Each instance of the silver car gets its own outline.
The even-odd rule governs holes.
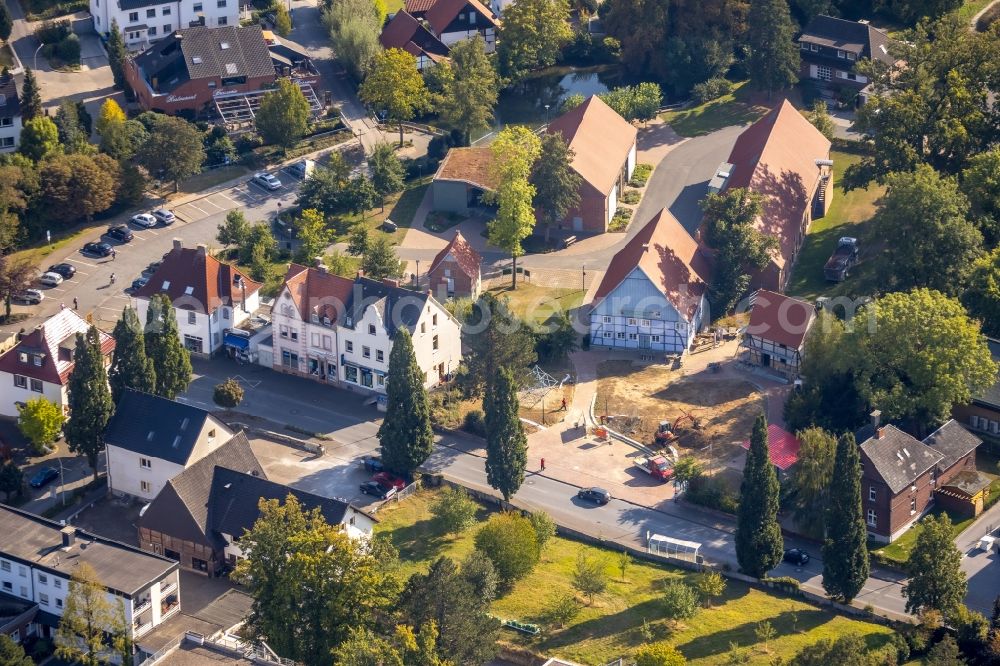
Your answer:
[[[278,178],[271,174],[266,172],[261,172],[254,175],[253,181],[260,186],[271,191],[277,190],[281,188],[282,184]]]
[[[38,277],[38,283],[43,286],[50,287],[54,287],[60,285],[64,280],[62,276],[54,272],[46,272]]]
[[[157,226],[157,220],[151,215],[147,213],[141,213],[133,216],[130,220],[135,225],[145,228],[151,228]]]
[[[162,208],[152,211],[152,216],[164,225],[169,225],[173,224],[176,218],[173,212],[167,209]]]

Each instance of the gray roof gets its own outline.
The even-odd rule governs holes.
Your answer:
[[[952,418],[922,441],[943,456],[942,460],[938,463],[938,467],[943,471],[947,470],[965,456],[976,449],[983,442]]]
[[[114,415],[106,428],[105,443],[142,455],[157,458],[185,466],[189,460],[205,422],[210,419],[215,420],[207,411],[196,407],[150,394],[127,389],[118,404]],[[223,439],[231,433],[219,421],[216,426],[224,430],[219,436]]]
[[[0,118],[12,118],[20,116],[19,95],[17,85],[14,76],[9,75],[5,77],[0,76],[0,102]]]
[[[892,425],[880,427],[881,437],[876,436],[868,439],[861,444],[861,450],[871,462],[877,472],[890,488],[893,494],[897,494],[938,463],[944,458],[942,454]]]
[[[0,504],[0,534],[4,535],[0,543],[0,555],[68,577],[73,575],[80,563],[87,562],[94,570],[99,580],[107,587],[127,595],[132,596],[178,567],[174,561],[110,539],[103,538],[77,528],[70,527],[74,532],[74,543],[67,549],[63,549],[62,525],[27,512]]]
[[[226,26],[211,28],[200,26],[177,30],[169,36],[156,42],[134,60],[148,80],[157,79],[159,90],[173,89],[186,80],[225,78],[238,76],[257,77],[275,76],[275,69],[260,27],[256,25],[242,27],[236,26]]]
[[[969,496],[973,496],[988,486],[992,483],[992,479],[979,471],[969,470],[964,470],[955,475],[948,483],[943,485],[941,489],[951,489],[959,491]]]
[[[973,402],[986,406],[1000,409],[1000,374],[998,374],[997,381],[982,394],[974,398]],[[1000,364],[1000,341],[992,338],[987,338],[987,344],[994,362]]]
[[[386,327],[391,338],[399,327],[405,327],[412,335],[430,295],[426,292],[415,291],[359,276],[355,281],[349,302],[345,305],[345,311],[351,315],[350,328],[355,328],[369,306],[375,307]]]
[[[211,546],[220,546],[221,542],[209,530],[209,504],[213,478],[217,466],[267,477],[254,454],[245,434],[241,432],[170,480],[156,497],[139,521],[141,526],[179,538]]]
[[[868,58],[891,64],[895,61],[888,51],[891,40],[887,34],[866,23],[822,15],[818,15],[809,22],[802,32],[800,40],[856,53],[862,58]]]

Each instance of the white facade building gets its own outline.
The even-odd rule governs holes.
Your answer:
[[[201,25],[212,28],[226,25],[235,26],[240,24],[239,0],[176,0],[169,2],[158,0],[90,0],[90,8],[95,30],[103,35],[110,33],[112,22],[116,22],[129,48],[135,50],[143,49],[150,43],[168,35],[178,29]]]
[[[18,148],[22,126],[22,119],[20,110],[18,89],[15,78],[9,74],[5,77],[0,75],[0,152],[12,152]]]

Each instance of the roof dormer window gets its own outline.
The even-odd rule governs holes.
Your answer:
[[[185,289],[185,295],[192,295],[194,290],[193,286],[187,286]]]
[[[166,291],[167,290],[169,289],[170,285],[170,281],[165,280],[162,285],[162,290]]]

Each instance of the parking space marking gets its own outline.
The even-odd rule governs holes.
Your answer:
[[[81,264],[90,267],[96,268],[99,267],[95,264],[89,263],[77,258],[67,258],[67,262],[68,261]]]
[[[201,199],[200,198],[199,203],[207,204],[219,209],[219,210],[223,210],[223,207],[219,205],[212,201],[209,196],[205,198]]]
[[[231,202],[235,204],[236,204],[240,203],[226,194],[226,192],[219,192],[218,195],[221,196]]]

